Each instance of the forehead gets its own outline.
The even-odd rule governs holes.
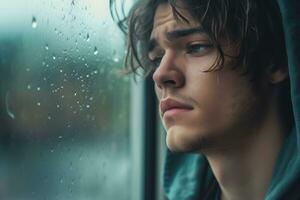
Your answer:
[[[182,15],[187,19],[189,23],[179,18],[175,18],[173,13],[172,11],[172,7],[167,3],[163,3],[165,4],[160,4],[157,8],[154,17],[153,27],[150,38],[158,39],[166,35],[166,33],[176,30],[199,26],[199,23],[192,19],[192,18],[189,13],[185,10],[178,8],[176,8],[178,12]]]

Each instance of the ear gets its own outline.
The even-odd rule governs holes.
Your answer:
[[[269,68],[267,72],[268,80],[269,82],[273,84],[277,84],[287,79],[288,77],[288,69],[286,68],[280,67],[276,69],[272,68]]]

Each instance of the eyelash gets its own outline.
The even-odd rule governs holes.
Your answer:
[[[213,48],[213,45],[208,43],[207,44],[205,43],[206,44],[200,43],[196,43],[198,44],[191,44],[187,45],[186,50],[185,50],[187,54],[197,54],[199,56],[205,53],[207,49]],[[150,59],[150,62],[156,67],[158,67],[159,66],[161,61],[163,57],[164,56],[158,56],[153,59]]]
[[[203,52],[204,52],[208,49],[213,47],[213,45],[212,44],[208,44],[199,43],[195,44],[192,44],[188,45],[186,49],[187,49],[187,54],[203,54]],[[198,50],[201,49],[203,50]]]

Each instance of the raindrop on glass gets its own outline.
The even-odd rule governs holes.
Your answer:
[[[37,21],[35,16],[33,16],[32,19],[32,28],[34,28],[34,30],[37,26]]]
[[[117,62],[115,63],[119,62],[119,58],[115,57],[113,60],[115,61],[113,62]]]
[[[89,33],[87,33],[86,40],[88,43],[90,40],[90,38]]]
[[[49,47],[47,43],[45,46],[46,51],[47,50],[49,50]]]
[[[94,55],[97,55],[98,54],[98,50],[97,47],[94,47]]]
[[[30,90],[31,89],[31,85],[27,85],[27,89]]]
[[[40,106],[42,104],[39,102],[38,101],[37,106]]]
[[[115,50],[114,49],[112,53],[114,57],[115,56],[117,55],[117,51]]]
[[[37,91],[40,91],[41,88],[39,87],[37,87]]]

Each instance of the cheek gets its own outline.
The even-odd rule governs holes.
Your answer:
[[[220,125],[230,120],[235,113],[237,109],[248,102],[251,95],[249,84],[244,80],[237,75],[233,73],[215,72],[208,72],[205,76],[195,75],[197,82],[191,85],[191,93],[193,96],[192,98],[196,101],[198,105],[201,118],[205,121],[204,124],[211,124]]]

